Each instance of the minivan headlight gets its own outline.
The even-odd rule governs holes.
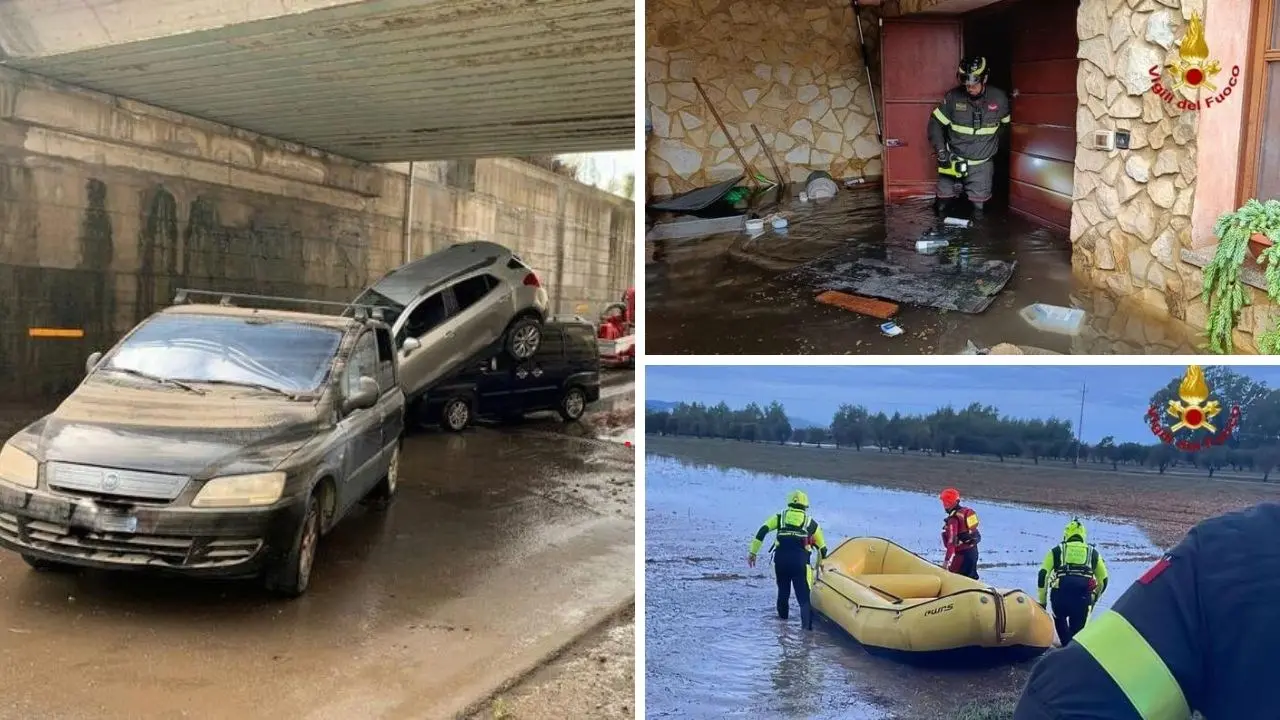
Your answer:
[[[243,475],[218,477],[206,482],[192,502],[192,507],[211,508],[248,507],[269,505],[279,500],[285,487],[286,475],[283,471]]]
[[[6,443],[0,450],[0,480],[25,488],[33,489],[37,487],[38,482],[39,464],[36,458]]]

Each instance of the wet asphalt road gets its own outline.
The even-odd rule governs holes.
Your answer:
[[[295,601],[272,600],[251,583],[202,582],[90,571],[69,575],[34,573],[14,554],[0,551],[0,677],[4,678],[0,718],[422,718],[451,717],[630,602],[634,596],[634,450],[553,418],[535,417],[516,427],[478,427],[458,436],[428,429],[406,438],[401,482],[394,505],[384,513],[359,508],[321,542],[309,594]],[[634,402],[630,373],[615,373],[606,380],[608,396],[592,412]]]
[[[790,490],[805,490],[830,548],[846,537],[865,535],[889,538],[935,562],[941,561],[941,513],[935,495],[692,465],[652,454],[645,459],[646,481],[646,717],[655,718],[787,717],[820,720],[939,720],[957,707],[1021,685],[1021,674],[1030,664],[978,669],[924,669],[869,655],[833,622],[818,621],[812,633],[801,630],[794,597],[789,621],[778,620],[774,608],[776,586],[768,556],[753,570],[745,565],[749,541],[768,514],[780,511]],[[1019,587],[1035,594],[1036,574],[1046,551],[1060,540],[1068,515],[1009,504],[969,501],[984,522],[979,577],[1001,588]],[[1081,517],[1108,564],[1111,585],[1094,612],[1106,609],[1160,554],[1135,527]]]
[[[958,354],[970,340],[982,348],[1005,342],[1073,354],[1190,354],[1203,339],[1182,322],[1157,316],[1120,296],[1113,297],[1072,272],[1070,242],[1063,236],[995,206],[969,229],[946,231],[952,245],[930,256],[916,253],[915,241],[942,224],[928,201],[910,201],[885,208],[878,183],[841,191],[834,200],[786,205],[791,224],[782,231],[769,229],[756,238],[739,231],[685,239],[646,241],[646,349],[656,354]],[[995,260],[1018,262],[1013,276],[983,313],[969,314],[903,304],[894,318],[905,334],[886,338],[879,329],[882,320],[817,303],[814,299],[825,285],[791,277],[790,272],[825,256],[882,258],[917,271],[955,263],[962,249],[967,263]],[[1078,307],[1087,311],[1081,331],[1075,336],[1035,329],[1018,312],[1033,303]],[[961,201],[946,214],[968,218],[972,211]]]

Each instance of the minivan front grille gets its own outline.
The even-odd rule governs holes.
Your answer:
[[[186,486],[189,480],[188,476],[118,469],[59,462],[54,461],[46,465],[46,477],[50,488],[102,496],[169,501],[176,499]]]
[[[193,568],[201,568],[233,565],[251,559],[262,546],[262,540],[254,538],[228,538],[212,539],[190,536],[100,532],[86,530],[0,512],[0,537],[19,545],[66,555],[125,565],[164,565]]]

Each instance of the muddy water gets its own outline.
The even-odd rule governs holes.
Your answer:
[[[951,236],[951,246],[936,256],[936,262],[952,262],[962,249],[972,266],[986,259],[1017,261],[1016,273],[989,308],[975,315],[904,305],[895,319],[907,333],[890,339],[879,332],[880,320],[815,303],[816,288],[784,277],[794,267],[836,250],[915,266],[926,259],[915,252],[915,241],[928,230],[942,225],[928,201],[915,201],[884,208],[878,184],[844,190],[832,201],[789,205],[790,223],[783,233],[770,229],[753,239],[738,231],[707,237],[646,243],[646,349],[656,354],[737,354],[960,353],[970,339],[981,348],[1004,342],[1063,353],[1190,354],[1202,340],[1185,324],[1112,299],[1072,274],[1069,241],[1064,237],[1001,209],[989,210],[985,218]],[[1075,336],[1038,331],[1017,315],[1021,307],[1038,302],[1086,309],[1086,326]],[[962,200],[948,214],[968,218],[969,208]]]
[[[651,455],[646,460],[646,705],[648,717],[926,718],[944,720],[946,709],[1020,686],[1029,664],[982,670],[924,670],[870,656],[832,623],[820,621],[812,633],[801,631],[794,606],[789,622],[777,619],[774,609],[776,587],[768,561],[748,570],[745,558],[750,539],[766,516],[783,508],[787,492],[800,488],[808,494],[829,546],[848,536],[873,535],[889,538],[932,560],[941,560],[939,504],[931,495],[688,465]],[[970,503],[983,519],[983,539],[979,576],[999,587],[1020,587],[1034,593],[1037,572],[1045,552],[1059,540],[1067,515],[977,501]],[[1098,545],[1110,569],[1112,586],[1097,609],[1108,607],[1159,554],[1136,528],[1085,518],[1091,541]]]

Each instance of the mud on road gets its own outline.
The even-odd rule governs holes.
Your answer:
[[[1019,461],[1000,462],[994,458],[955,456],[944,458],[913,453],[904,455],[868,449],[840,449],[647,435],[645,452],[709,465],[931,493],[949,485],[957,487],[963,496],[1115,519],[1137,524],[1158,547],[1171,547],[1199,520],[1268,500],[1280,501],[1280,486],[1264,483],[1138,471],[1113,471],[1109,465],[1083,465],[1074,468],[1067,463],[1044,461],[1037,465]]]
[[[492,693],[540,668],[550,657],[597,628],[610,626],[634,601],[634,459],[631,447],[597,438],[592,426],[536,417],[513,427],[478,427],[458,435],[427,429],[406,437],[398,498],[385,513],[358,509],[321,542],[309,594],[291,602],[271,598],[252,583],[200,582],[135,574],[86,571],[63,575],[33,572],[15,554],[0,551],[0,671],[6,680],[0,718],[305,718],[315,720],[362,718],[448,718],[487,707]],[[615,389],[596,411],[613,413],[634,400],[629,376],[608,381]],[[628,649],[608,662],[634,672],[634,656]],[[632,704],[634,693],[629,687],[617,703]],[[584,671],[574,666],[563,677]]]

